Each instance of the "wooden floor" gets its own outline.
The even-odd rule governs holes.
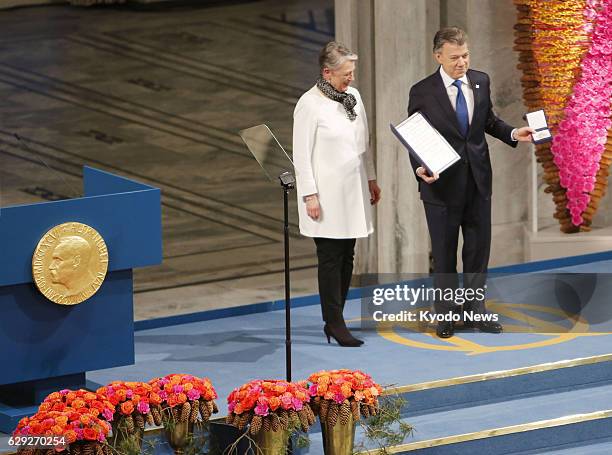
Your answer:
[[[298,97],[315,82],[318,50],[333,37],[333,0],[269,0],[244,2],[166,4],[152,8],[118,7],[81,8],[54,6],[16,9],[0,13],[0,202],[3,206],[80,196],[81,191],[81,167],[85,164],[123,175],[163,189],[164,264],[136,271],[136,319],[197,311],[282,297],[282,192],[266,179],[237,134],[238,130],[266,122],[290,153],[293,108]],[[297,215],[292,195],[291,259],[295,294],[316,293],[316,261],[312,240],[301,238],[297,231]]]

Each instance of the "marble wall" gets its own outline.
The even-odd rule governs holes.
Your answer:
[[[489,73],[492,80],[492,95],[496,112],[509,123],[521,125],[524,109],[521,99],[520,75],[516,67],[516,54],[512,51],[514,6],[510,0],[336,0],[336,37],[359,53],[358,85],[368,105],[379,183],[383,191],[383,199],[377,211],[377,230],[370,240],[359,245],[360,258],[356,271],[386,273],[426,271],[428,267],[429,240],[414,178],[405,152],[389,131],[389,123],[401,121],[405,115],[410,86],[436,69],[431,50],[431,40],[439,26],[456,25],[463,27],[469,33],[473,68]],[[525,144],[513,149],[490,137],[489,142],[494,173],[492,266],[523,261],[524,225],[528,218],[530,165],[529,147]]]

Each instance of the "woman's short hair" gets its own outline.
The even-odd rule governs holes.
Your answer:
[[[335,41],[331,41],[324,46],[320,52],[319,58],[320,72],[325,68],[329,68],[331,71],[336,69],[347,61],[357,61],[358,56],[342,44]]]
[[[440,29],[436,34],[433,41],[433,53],[441,52],[440,51],[445,43],[452,43],[461,46],[467,42],[468,37],[465,31],[458,27],[454,26],[451,26]]]

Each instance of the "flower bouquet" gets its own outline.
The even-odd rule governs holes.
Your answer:
[[[315,420],[315,416],[309,405],[310,395],[303,383],[293,383],[280,380],[254,380],[232,391],[228,398],[228,415],[225,422],[243,430],[250,423],[249,431],[252,435],[256,435],[262,430],[267,432],[300,428],[306,433]]]
[[[193,429],[195,422],[206,423],[212,414],[219,411],[214,400],[218,396],[209,378],[199,378],[191,375],[181,374],[172,374],[161,378],[157,378],[149,381],[154,393],[161,398],[163,407],[162,418],[165,433],[170,445],[174,450],[175,454],[183,454],[188,447],[196,445],[203,445],[204,441],[195,441]]]
[[[171,414],[175,421],[180,422],[188,422],[195,423],[200,415],[203,422],[208,421],[211,415],[218,412],[218,408],[214,400],[217,398],[217,394],[212,384],[208,378],[199,378],[191,375],[181,374],[172,374],[161,378],[155,378],[149,382],[155,395],[159,396],[163,407]]]
[[[381,386],[375,383],[369,375],[357,370],[340,369],[340,370],[321,371],[311,375],[308,379],[311,383],[309,391],[313,398],[311,402],[315,413],[319,415],[323,435],[324,453],[336,455],[349,455],[353,453],[355,430],[355,423],[359,421],[361,414],[365,417],[375,416],[379,411],[378,397],[382,391]]]
[[[148,384],[140,382],[113,381],[109,384],[98,389],[97,393],[105,397],[112,405],[115,412],[115,417],[112,424],[113,435],[111,441],[112,446],[117,450],[123,453],[140,453],[146,423],[151,425],[155,424],[153,415],[155,410],[160,415],[161,398],[152,392],[152,387]]]
[[[161,398],[156,394],[152,392],[152,388],[149,384],[141,382],[132,382],[114,381],[109,384],[98,389],[97,393],[105,397],[113,406],[117,420],[122,420],[125,424],[125,429],[128,434],[132,434],[139,430],[144,431],[146,422],[151,425],[155,424],[154,414],[158,416],[161,424]]]
[[[243,431],[250,424],[249,432],[256,447],[255,452],[264,455],[282,455],[286,453],[290,432],[298,428],[306,433],[315,420],[315,416],[309,405],[310,395],[304,383],[295,383],[279,380],[254,380],[232,391],[228,398],[228,415],[225,421]]]
[[[34,446],[30,445],[19,449],[20,455],[51,455],[56,452],[68,451],[71,455],[111,455],[111,448],[105,443],[110,430],[110,424],[105,420],[96,416],[91,411],[95,408],[82,407],[76,408],[66,407],[62,410],[39,410],[34,416],[22,418],[13,434],[13,441],[21,437],[39,437],[40,445]]]
[[[373,381],[370,376],[358,370],[339,369],[339,370],[321,371],[313,374],[307,379],[311,383],[309,390],[312,397],[313,408],[323,424],[331,429],[337,422],[346,425],[351,418],[356,422],[362,414],[366,418],[377,414],[379,407],[378,398],[382,391],[382,387]]]
[[[63,411],[68,408],[80,411],[84,409],[91,415],[101,418],[109,422],[113,420],[115,408],[113,404],[102,394],[81,389],[75,391],[67,389],[52,393],[45,398],[39,407],[39,411]]]

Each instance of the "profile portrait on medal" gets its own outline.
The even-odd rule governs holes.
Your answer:
[[[62,238],[52,252],[52,260],[48,267],[50,276],[50,281],[59,288],[66,295],[76,295],[95,279],[90,269],[90,264],[92,248],[87,240],[80,236],[74,235]]]

